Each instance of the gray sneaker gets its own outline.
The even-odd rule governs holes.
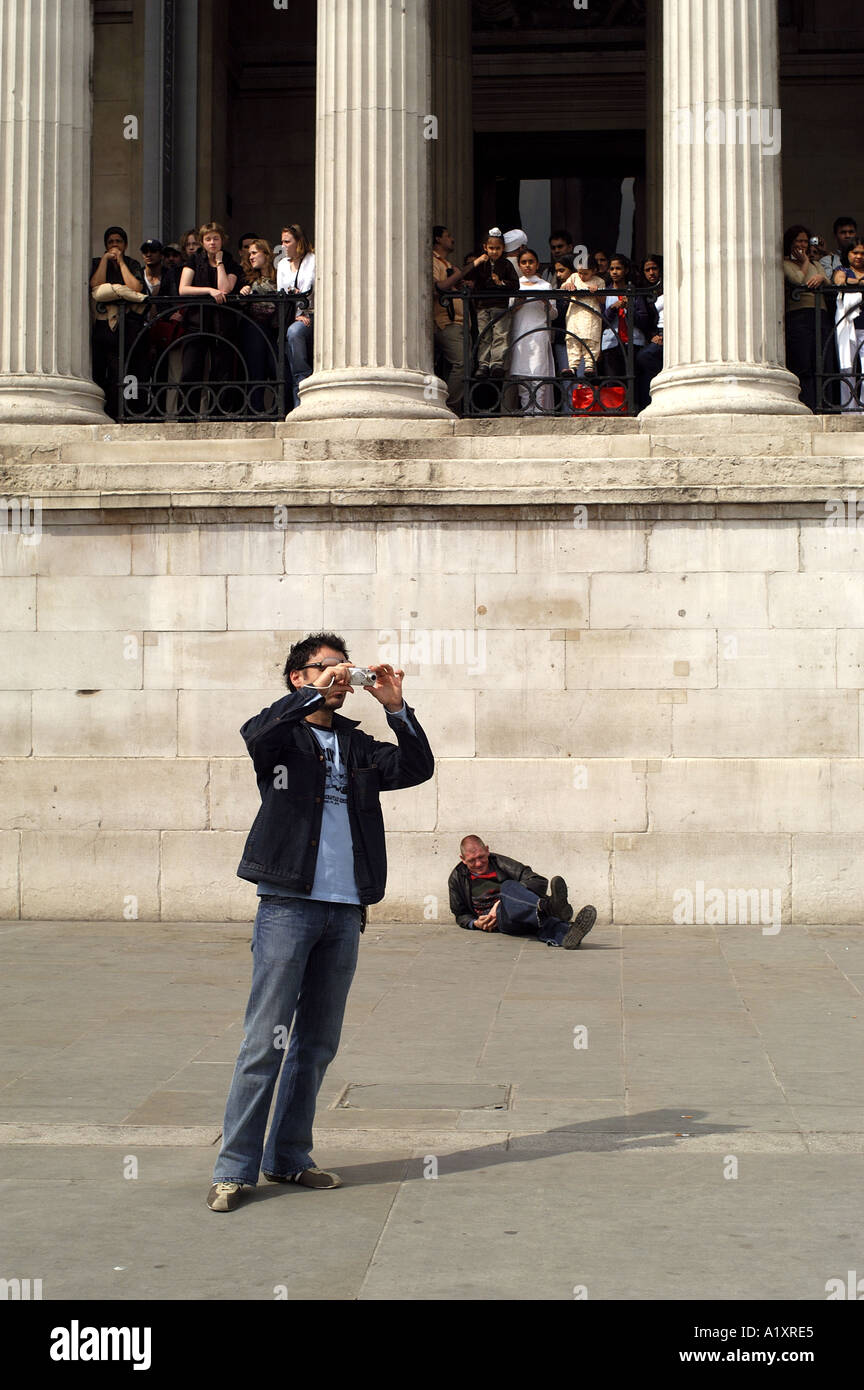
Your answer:
[[[342,1181],[337,1174],[318,1169],[314,1166],[293,1174],[281,1175],[264,1171],[266,1181],[278,1183],[292,1183],[302,1186],[320,1189],[330,1189],[343,1186]]]
[[[217,1181],[211,1188],[207,1198],[207,1204],[211,1210],[219,1212],[226,1212],[234,1210],[240,1202],[244,1193],[244,1188],[248,1185],[235,1181]]]
[[[583,939],[591,930],[596,921],[597,913],[596,908],[591,905],[586,905],[580,911],[573,922],[562,943],[563,949],[572,950],[579,948]]]

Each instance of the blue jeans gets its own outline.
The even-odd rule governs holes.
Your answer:
[[[542,925],[538,926],[537,910],[538,896],[517,881],[508,880],[501,883],[497,923],[500,932],[518,936],[535,936],[550,946],[561,946],[570,925],[552,917],[544,917]]]
[[[311,1167],[312,1131],[317,1095],[327,1067],[338,1049],[346,1002],[356,965],[362,913],[360,906],[305,899],[283,899],[259,904],[252,937],[253,969],[252,986],[244,1021],[244,1035],[226,1105],[222,1145],[214,1170],[214,1181],[257,1182],[259,1169],[284,1176]],[[266,1148],[264,1142],[267,1118],[280,1067],[282,1071]],[[294,1026],[286,1057],[283,1052],[293,1019]]]
[[[300,403],[299,384],[313,372],[310,359],[312,339],[312,326],[304,323],[298,318],[288,326],[286,337],[286,353],[292,376],[294,406],[298,407]]]

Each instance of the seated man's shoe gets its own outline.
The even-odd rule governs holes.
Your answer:
[[[211,1210],[219,1212],[228,1212],[234,1210],[242,1199],[246,1185],[235,1181],[217,1181],[211,1188],[207,1198],[207,1204]]]
[[[271,1173],[265,1171],[264,1176],[267,1181],[286,1184],[291,1183],[306,1187],[321,1189],[328,1189],[337,1188],[343,1185],[341,1178],[334,1173],[321,1170],[316,1167],[311,1167],[297,1173],[282,1175]]]
[[[551,915],[563,922],[569,922],[573,916],[573,910],[568,900],[568,891],[566,881],[561,876],[553,876],[550,882],[550,888],[549,901],[551,909]]]
[[[578,949],[583,939],[592,928],[596,921],[597,913],[596,908],[591,905],[586,905],[580,911],[575,918],[562,943],[563,948],[567,950]]]
[[[489,376],[490,372],[490,369],[488,365],[481,365],[477,367],[475,374],[475,379],[483,379]]]
[[[505,375],[505,368],[502,366],[492,366],[490,374],[492,378],[503,378]]]

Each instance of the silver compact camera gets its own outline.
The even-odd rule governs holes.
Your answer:
[[[356,667],[351,667],[349,682],[352,686],[366,687],[374,685],[376,678],[375,673],[366,668]]]

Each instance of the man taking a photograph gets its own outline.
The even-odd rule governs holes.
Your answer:
[[[227,1102],[221,1146],[207,1203],[214,1212],[233,1211],[262,1168],[268,1181],[318,1188],[340,1187],[339,1176],[317,1169],[311,1156],[315,1102],[325,1071],[338,1049],[345,1006],[354,973],[366,906],[383,899],[386,882],[386,849],[379,792],[415,786],[432,778],[435,763],[425,735],[402,697],[403,672],[383,663],[367,669],[375,683],[360,682],[384,707],[399,744],[378,742],[338,712],[356,686],[344,641],[333,633],[318,633],[293,645],[283,671],[290,693],[246,723],[241,731],[253,761],[262,803],[246,843],[237,875],[258,884],[259,905],[252,936],[253,974],[241,1047]],[[281,1075],[266,1147],[264,1129],[281,1066]]]

